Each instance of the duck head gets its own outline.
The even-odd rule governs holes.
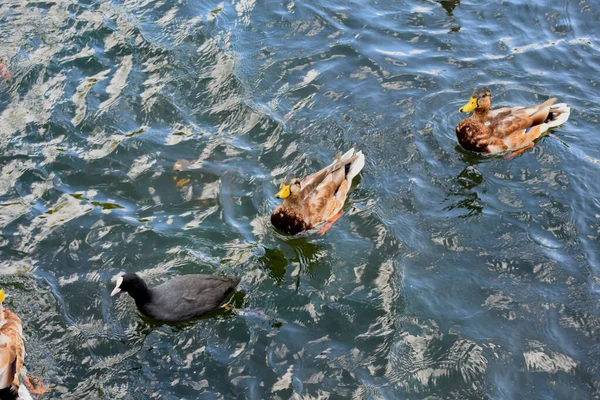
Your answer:
[[[297,178],[293,178],[288,185],[284,183],[280,186],[280,190],[275,194],[275,197],[283,199],[290,197],[295,197],[300,193],[301,189],[301,181]]]
[[[475,90],[469,100],[466,104],[459,108],[459,111],[466,113],[474,110],[479,111],[486,111],[490,109],[491,103],[491,92],[488,88],[480,87]]]

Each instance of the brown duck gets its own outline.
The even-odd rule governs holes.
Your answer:
[[[460,112],[469,112],[474,110],[473,115],[461,121],[456,128],[457,139],[461,146],[468,150],[484,153],[495,154],[519,150],[519,152],[533,146],[535,140],[544,134],[548,129],[561,125],[569,118],[570,109],[566,103],[554,104],[557,98],[552,98],[540,105],[525,107],[503,108],[490,111],[491,101],[491,91],[486,88],[479,88],[474,91],[468,103],[460,108]]]
[[[309,176],[302,180],[295,178],[288,183],[282,184],[279,191],[275,196],[284,200],[282,204],[271,214],[271,224],[279,230],[292,235],[329,221],[332,223],[339,217],[353,179],[362,169],[365,163],[364,156],[361,151],[356,152],[352,149],[340,156],[339,156],[328,166],[316,173]],[[328,227],[320,232],[325,233]]]
[[[4,290],[0,290],[0,398],[18,399],[31,399],[31,396],[25,387],[21,385],[20,377],[24,361],[25,350],[22,334],[22,324],[20,319],[13,311],[4,308],[3,304],[5,296]],[[32,393],[41,395],[48,390],[41,385],[41,380],[38,380],[38,384],[35,388],[27,376],[25,382]]]

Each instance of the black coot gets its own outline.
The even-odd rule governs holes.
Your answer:
[[[224,277],[209,275],[187,275],[179,276],[153,288],[149,288],[141,277],[133,273],[127,273],[117,278],[116,286],[110,296],[114,296],[122,291],[128,293],[134,299],[139,310],[145,314],[157,320],[167,322],[177,322],[200,316],[216,310],[226,301],[240,281],[240,277]]]

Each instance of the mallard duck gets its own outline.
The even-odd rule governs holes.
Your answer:
[[[38,384],[34,387],[29,378],[25,376],[24,381],[29,388],[29,392],[24,385],[21,385],[20,378],[24,362],[25,351],[22,333],[22,323],[19,317],[13,311],[4,308],[5,291],[0,289],[0,399],[32,399],[30,392],[39,395],[44,393],[49,390],[43,386],[40,379],[37,380]]]
[[[342,209],[353,179],[363,169],[365,161],[362,152],[351,149],[343,155],[339,156],[328,166],[302,180],[295,178],[288,183],[283,183],[275,196],[284,200],[282,204],[271,214],[271,222],[274,227],[288,234],[293,235],[334,219]]]
[[[20,371],[23,366],[24,354],[24,344],[22,334],[22,324],[20,318],[13,312],[4,308],[3,304],[5,295],[4,290],[0,290],[0,385],[0,389],[17,398],[20,386]]]
[[[10,79],[10,73],[3,62],[3,61],[0,57],[0,75],[3,79],[8,80]]]
[[[146,315],[159,321],[166,322],[178,322],[201,316],[218,309],[232,293],[240,281],[240,277],[224,277],[209,275],[187,275],[179,276],[153,288],[149,288],[143,279],[134,273],[129,273],[117,276],[116,285],[110,296],[113,296],[121,292],[127,292],[135,301],[137,308]]]
[[[473,115],[461,121],[456,128],[457,139],[461,146],[468,150],[485,153],[495,154],[533,147],[533,142],[551,128],[561,125],[569,118],[570,109],[566,103],[555,104],[556,98],[549,99],[541,105],[525,107],[503,108],[490,111],[491,101],[491,91],[486,88],[476,88],[468,103],[460,108],[460,112],[469,112],[474,110]]]

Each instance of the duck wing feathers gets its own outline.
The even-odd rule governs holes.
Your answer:
[[[514,133],[522,133],[522,131],[542,124],[547,120],[550,113],[550,108],[557,98],[551,98],[542,104],[537,106],[514,108],[503,108],[495,110],[489,112],[488,117],[489,126],[492,131],[493,136],[501,138],[505,138]]]
[[[312,193],[315,188],[319,188],[323,183],[327,183],[326,179],[332,174],[336,172],[341,172],[342,178],[345,174],[344,171],[346,165],[353,163],[360,155],[358,154],[347,157],[348,153],[355,151],[353,149],[342,156],[336,159],[333,163],[319,171],[305,178],[301,183],[302,190],[300,196],[301,199],[306,199],[314,193]],[[337,185],[341,184],[341,182]]]
[[[306,206],[304,212],[308,214],[304,217],[312,227],[330,219],[341,210],[345,201],[353,176],[358,173],[364,164],[364,157],[361,152],[354,154],[354,149],[352,149],[340,157],[339,157],[330,165],[317,173],[310,176],[309,184],[302,183],[302,190],[301,195]],[[350,171],[352,165],[360,159],[360,164],[356,171]]]

